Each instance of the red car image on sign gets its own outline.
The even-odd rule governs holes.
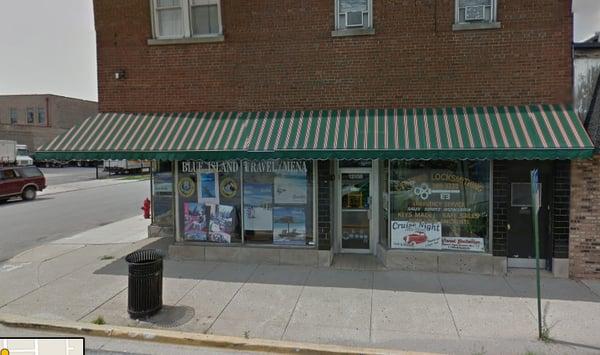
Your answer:
[[[417,244],[425,243],[428,239],[426,233],[418,231],[408,235],[403,238],[406,244],[413,246]]]

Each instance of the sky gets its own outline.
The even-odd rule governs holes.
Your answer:
[[[49,93],[97,101],[96,58],[92,0],[0,0],[0,78],[0,94]],[[580,41],[587,39],[600,29],[600,0],[573,0],[574,24],[574,41]],[[499,0],[503,1],[529,1],[527,0]]]

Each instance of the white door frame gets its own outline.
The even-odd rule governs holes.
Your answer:
[[[340,168],[338,159],[335,163],[334,205],[335,224],[335,239],[334,248],[335,252],[346,253],[372,254],[376,254],[376,245],[378,240],[379,206],[379,160],[372,160],[372,167]],[[342,248],[342,232],[341,191],[341,173],[369,173],[370,197],[371,201],[370,205],[369,242],[369,249],[346,249]]]

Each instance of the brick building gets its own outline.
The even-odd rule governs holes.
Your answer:
[[[45,146],[42,153],[49,157],[98,159],[107,158],[156,159],[153,187],[154,218],[151,234],[175,235],[170,252],[179,256],[209,260],[231,260],[328,265],[337,257],[351,252],[371,255],[390,268],[490,273],[504,273],[508,267],[532,267],[533,259],[530,169],[540,170],[540,223],[543,265],[561,277],[569,274],[569,230],[572,160],[590,158],[594,148],[573,108],[572,12],[570,0],[538,0],[531,2],[496,0],[433,0],[411,1],[356,0],[303,1],[299,2],[267,0],[240,3],[232,0],[96,0],[94,4],[97,40],[100,115],[84,122]]]
[[[14,140],[21,144],[26,144],[31,152],[35,151],[37,147],[47,143],[56,136],[66,132],[69,128],[98,113],[98,103],[84,100],[54,95],[0,95],[0,139]]]
[[[598,218],[600,211],[600,192],[598,188],[600,184],[600,156],[597,151],[600,146],[600,33],[583,42],[574,44],[575,64],[574,62],[576,107],[580,110],[580,117],[584,118],[584,124],[589,133],[596,148],[596,153],[593,159],[579,161],[573,164],[571,173],[573,177],[571,199],[570,266],[571,276],[581,278],[600,278],[600,222]]]

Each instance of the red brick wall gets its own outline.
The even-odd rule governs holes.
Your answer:
[[[98,49],[99,98],[101,111],[150,111],[300,109],[331,108],[420,107],[464,105],[547,103],[569,103],[572,91],[571,56],[572,19],[571,0],[499,0],[498,17],[503,29],[478,31],[452,31],[454,16],[454,0],[374,0],[374,26],[376,34],[372,36],[333,38],[330,34],[334,27],[334,0],[221,0],[225,42],[162,46],[148,46],[146,40],[152,36],[149,0],[94,0]],[[115,69],[126,69],[127,80],[114,80]]]
[[[571,178],[571,211],[569,251],[570,273],[571,277],[582,278],[600,278],[600,155],[596,155],[593,159],[576,161],[572,161]]]

